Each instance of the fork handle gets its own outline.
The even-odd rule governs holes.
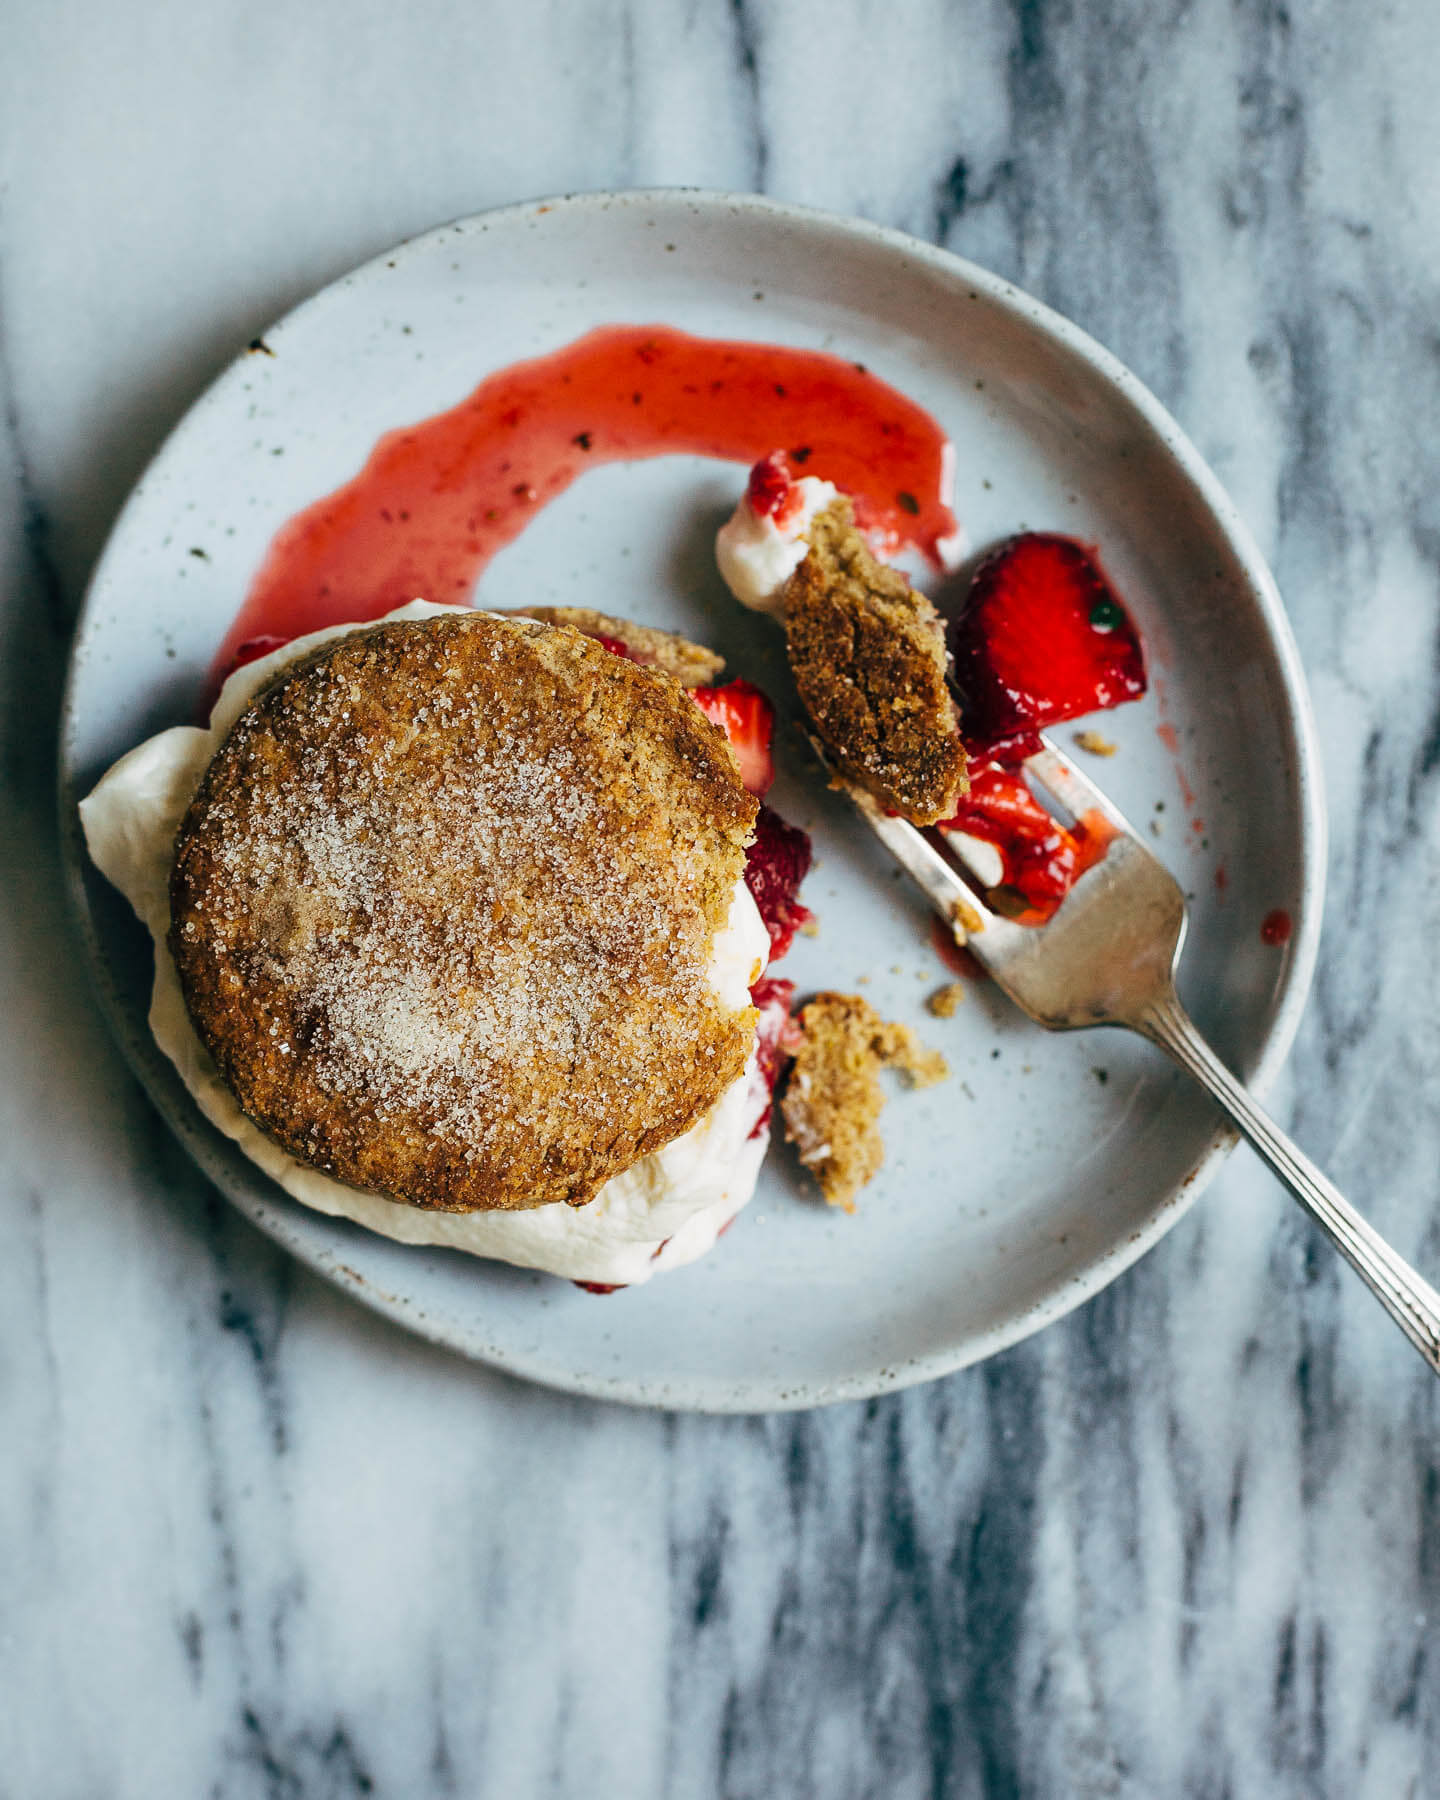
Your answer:
[[[1208,1090],[1259,1154],[1319,1224],[1334,1245],[1351,1264],[1433,1370],[1440,1374],[1440,1294],[1401,1258],[1271,1120],[1212,1051],[1173,995],[1155,1002],[1133,1021],[1134,1028],[1157,1044]]]

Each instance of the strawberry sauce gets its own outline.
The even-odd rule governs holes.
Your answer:
[[[887,543],[918,547],[938,568],[957,523],[946,501],[951,449],[930,414],[857,363],[830,354],[769,344],[699,338],[665,326],[605,326],[552,353],[498,370],[453,409],[385,434],[353,479],[282,526],[217,658],[217,669],[229,665],[242,642],[271,634],[289,638],[330,625],[375,618],[417,597],[445,603],[467,603],[488,561],[585,470],[602,463],[684,453],[748,463],[784,444],[793,463],[860,497],[860,521]]]
[[[1260,932],[1261,939],[1264,944],[1274,947],[1282,946],[1290,941],[1293,930],[1293,924],[1290,914],[1285,909],[1275,909],[1266,915],[1261,925]]]

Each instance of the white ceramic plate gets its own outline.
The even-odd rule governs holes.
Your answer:
[[[1178,428],[1133,377],[1082,333],[999,279],[901,234],[757,199],[662,191],[523,204],[428,233],[326,289],[265,334],[272,355],[244,354],[184,418],[129,500],[96,572],[77,638],[61,743],[70,876],[93,974],[123,1049],[159,1108],[214,1182],[268,1234],[372,1307],[466,1354],[561,1389],[650,1405],[735,1412],[799,1407],[896,1388],[972,1363],[1054,1320],[1115,1277],[1179,1218],[1229,1145],[1207,1104],[1149,1048],[1119,1032],[1047,1036],[978,984],[951,1021],[928,1017],[922,999],[949,975],[932,950],[927,916],[839,801],[806,769],[793,725],[781,729],[777,808],[814,832],[818,863],[804,894],[822,921],[782,967],[802,990],[857,984],[885,1015],[910,1021],[951,1060],[953,1079],[925,1093],[896,1095],[884,1117],[889,1160],[853,1218],[825,1210],[783,1150],[772,1151],[755,1201],[710,1257],[641,1288],[599,1299],[559,1281],[444,1252],[401,1247],[292,1203],[201,1119],[144,1026],[151,958],[143,931],[83,857],[72,805],[114,757],[154,730],[189,717],[203,675],[277,527],[356,471],[381,432],[452,406],[487,373],[612,321],[667,322],[696,332],[828,348],[861,361],[936,413],[957,446],[957,510],[975,547],[1028,525],[1092,538],[1145,635],[1156,691],[1100,723],[1121,748],[1097,773],[1130,818],[1160,827],[1157,845],[1195,898],[1181,986],[1199,1024],[1234,1067],[1262,1089],[1289,1047],[1311,973],[1321,913],[1323,834],[1317,760],[1296,653],[1271,580],[1232,507]],[[738,466],[681,456],[596,470],[577,483],[489,567],[480,591],[489,604],[581,603],[687,632],[792,706],[778,633],[733,606],[714,572],[710,544],[743,479]],[[1261,944],[1260,919],[1282,906],[1296,922],[1286,950]]]

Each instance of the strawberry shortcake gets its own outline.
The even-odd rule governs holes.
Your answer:
[[[746,881],[759,807],[727,738],[704,714],[725,704],[718,657],[677,637],[595,615],[511,617],[420,603],[376,624],[314,633],[236,670],[204,730],[177,727],[123,757],[81,807],[92,856],[148,923],[157,949],[152,1029],[209,1118],[295,1197],[404,1241],[448,1245],[605,1286],[632,1284],[703,1253],[750,1197],[767,1142],[775,1041],[787,1010],[788,983],[760,983],[774,939],[799,919],[797,865],[761,917],[751,887],[774,879],[773,856]],[[769,710],[742,740],[753,786],[765,780]]]

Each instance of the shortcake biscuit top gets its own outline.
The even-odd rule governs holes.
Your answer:
[[[714,943],[729,914],[756,812],[725,741],[672,678],[617,656],[570,628],[477,614],[390,623],[349,636],[284,669],[242,714],[215,758],[178,834],[171,886],[171,945],[193,1021],[244,1111],[292,1155],[347,1183],[428,1209],[470,1210],[587,1201],[606,1179],[690,1128],[741,1073],[754,1039],[754,1010],[726,1005],[709,981]]]
[[[851,504],[842,497],[815,518],[809,530],[809,550],[784,589],[788,655],[800,697],[839,772],[916,825],[929,825],[953,813],[968,784],[957,715],[947,687],[948,662],[943,626],[931,602],[912,588],[901,572],[876,560],[854,524]]]

